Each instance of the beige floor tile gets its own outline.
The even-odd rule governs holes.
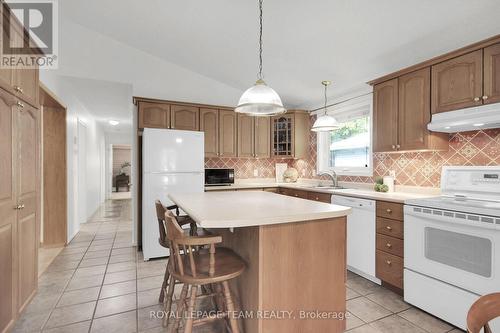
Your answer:
[[[106,265],[108,261],[108,257],[99,257],[97,258],[83,259],[80,264],[79,267],[86,267],[102,265]]]
[[[102,286],[101,292],[99,298],[106,298],[118,296],[136,292],[136,284],[137,284],[136,280],[130,280],[132,281],[127,281],[113,284],[105,285]]]
[[[91,287],[93,288],[80,289],[63,293],[57,305],[59,307],[88,302],[97,300],[100,291],[100,287]]]
[[[164,276],[163,275],[159,275],[157,276],[150,277],[139,279],[137,281],[137,285],[138,291],[145,291],[145,290],[161,288],[161,287],[163,283]]]
[[[109,273],[107,273],[104,280],[104,284],[110,284],[127,281],[131,280],[135,280],[137,276],[136,275],[136,271],[137,270],[134,269],[130,270],[124,271]]]
[[[74,305],[57,308],[53,310],[48,321],[43,329],[53,328],[83,321],[90,320],[92,317],[96,303],[96,301],[92,302]]]
[[[362,295],[366,295],[377,291],[381,289],[382,287],[366,279],[359,276],[358,276],[347,280],[346,285],[353,290]]]
[[[371,300],[389,310],[395,313],[403,311],[410,308],[411,306],[403,300],[402,296],[398,295],[391,291],[383,288],[380,289],[380,290],[374,293],[367,295],[366,297]]]
[[[12,332],[13,333],[39,332],[49,317],[51,310],[47,309],[47,311],[30,313],[22,316],[18,319]]]
[[[137,332],[137,315],[135,310],[127,312],[118,314],[100,318],[95,319],[92,323],[92,326],[90,332],[93,333],[130,333]]]
[[[116,248],[112,249],[111,256],[127,254],[129,255],[133,255],[135,256],[136,251],[137,251],[135,247],[125,247],[123,248]]]
[[[425,331],[406,320],[402,318],[397,315],[393,315],[388,317],[381,319],[375,322],[371,323],[371,326],[374,327],[380,331],[386,333],[426,333]]]
[[[131,294],[125,295],[109,298],[104,299],[100,299],[97,304],[95,315],[96,318],[106,316],[123,312],[133,310],[137,308],[136,298],[136,294]]]
[[[138,278],[151,277],[149,276],[164,275],[165,273],[166,265],[164,264],[162,265],[156,265],[149,267],[145,268],[145,267],[138,269],[137,274]]]
[[[102,250],[98,251],[90,251],[86,252],[83,258],[85,259],[89,259],[103,257],[109,257],[110,255],[110,250]]]
[[[59,292],[54,293],[44,294],[37,293],[30,303],[24,311],[25,313],[44,312],[51,309],[55,307],[57,303],[60,296]]]
[[[400,316],[411,322],[419,327],[423,328],[425,330],[430,333],[442,333],[447,332],[453,329],[453,327],[437,318],[426,313],[416,308],[412,308],[398,314]]]
[[[361,296],[360,294],[353,290],[349,288],[346,288],[346,300],[347,300]]]
[[[104,274],[106,271],[106,265],[101,265],[97,266],[94,266],[78,268],[75,272],[75,277],[79,277],[95,275]]]
[[[353,333],[384,333],[373,327],[369,324],[365,324],[365,325],[360,326],[351,330],[346,331],[346,332]]]
[[[390,311],[364,297],[359,297],[354,299],[349,300],[346,302],[347,310],[362,320],[368,323],[386,316],[390,315],[391,313]]]
[[[156,289],[152,289],[144,291],[138,293],[138,307],[140,308],[152,306],[158,304],[159,294],[160,296],[160,291],[161,287]]]
[[[41,247],[39,248],[38,259],[38,276],[41,276],[42,274],[48,267],[63,249],[63,247],[51,248],[47,248]],[[80,256],[80,258],[78,260],[82,258]]]
[[[136,260],[136,255],[126,254],[121,254],[119,255],[112,255],[110,258],[109,262],[111,263],[115,263],[131,261],[135,262]]]
[[[163,309],[161,305],[156,305],[151,307],[143,308],[138,310],[138,327],[139,331],[142,331],[158,327],[161,327],[162,323],[162,319],[159,319],[158,316],[151,316],[151,312],[155,313],[159,311],[163,311]]]
[[[104,277],[103,273],[98,275],[94,275],[81,277],[73,277],[68,285],[66,289],[66,291],[81,289],[93,287],[101,285]]]
[[[348,330],[361,326],[365,324],[366,323],[354,315],[350,313],[349,314],[346,318],[346,330]]]
[[[107,273],[110,273],[124,271],[134,269],[136,269],[136,263],[132,261],[126,261],[128,262],[113,263],[109,264],[107,269]]]
[[[89,320],[90,321],[86,321],[65,326],[56,328],[43,330],[43,333],[88,333],[90,326],[91,321]]]

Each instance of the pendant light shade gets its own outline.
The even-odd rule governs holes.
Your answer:
[[[339,128],[340,126],[335,118],[327,114],[327,88],[329,84],[330,86],[331,81],[321,81],[324,86],[324,114],[318,116],[311,129],[312,131],[319,132],[326,132],[334,130]]]
[[[259,79],[255,84],[255,85],[245,91],[239,100],[238,105],[235,110],[235,112],[258,115],[272,115],[282,113],[286,111],[278,94],[270,87],[266,85],[264,81]]]
[[[255,84],[244,92],[240,98],[237,107],[235,108],[235,112],[253,115],[274,115],[286,112],[286,111],[278,94],[270,87],[266,85],[262,78],[262,33],[263,11],[262,6],[263,0],[259,0],[259,8],[260,12],[259,21],[259,70],[258,79]]]

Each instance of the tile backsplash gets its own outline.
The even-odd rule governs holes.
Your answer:
[[[397,185],[439,187],[440,181],[441,167],[445,165],[500,165],[500,129],[487,130],[457,133],[450,135],[449,150],[445,152],[436,152],[375,153],[373,157],[374,161],[374,177],[362,177],[340,176],[338,180],[354,182],[372,183],[375,177],[388,175],[391,170],[395,171]],[[316,136],[315,132],[310,132],[309,149],[307,156],[303,159],[283,159],[211,158],[205,158],[205,168],[235,168],[236,178],[242,179],[249,178],[275,178],[275,163],[287,163],[299,171],[299,176],[303,178],[316,178]],[[257,176],[254,175],[254,170],[257,170]],[[313,116],[310,121],[315,121]]]

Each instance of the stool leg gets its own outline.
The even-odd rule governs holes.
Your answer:
[[[188,290],[188,284],[184,284],[180,294],[176,309],[176,315],[172,329],[168,332],[177,332],[177,330],[179,326],[181,317],[184,310],[184,305],[185,303]]]
[[[171,308],[173,296],[175,285],[175,279],[171,276],[169,276],[168,290],[164,304],[164,306],[165,316],[163,322],[163,327],[167,327],[170,319],[171,312]]]
[[[164,297],[166,287],[167,289],[167,285],[169,278],[169,268],[168,270],[169,262],[171,260],[167,259],[167,264],[165,268],[164,278],[160,294],[159,299],[159,303],[163,303],[164,301]]]
[[[192,333],[192,330],[194,318],[193,317],[195,308],[197,289],[198,291],[198,286],[196,285],[191,285],[190,296],[187,313],[187,319],[185,324],[184,333]]]
[[[228,281],[223,281],[225,282],[222,282],[224,294],[225,302],[226,300],[226,305],[228,312],[228,318],[229,320],[232,333],[239,333],[239,329],[237,320],[234,317],[234,310],[235,310],[229,286]]]

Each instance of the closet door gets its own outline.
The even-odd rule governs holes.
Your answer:
[[[27,105],[18,104],[14,109],[15,111],[17,138],[17,164],[16,168],[17,172],[17,203],[20,207],[17,218],[17,227],[18,235],[17,239],[18,263],[18,295],[19,305],[18,310],[21,312],[37,288],[38,270],[38,251],[39,189],[40,176],[39,147],[40,140],[39,121],[39,110],[33,108]]]
[[[0,89],[0,177],[1,181],[0,192],[0,282],[0,332],[6,331],[6,328],[13,324],[16,314],[16,264],[15,260],[16,256],[16,223],[17,217],[16,186],[15,177],[16,169],[13,162],[14,157],[16,154],[13,133],[13,107],[12,109],[13,98],[3,90]]]

